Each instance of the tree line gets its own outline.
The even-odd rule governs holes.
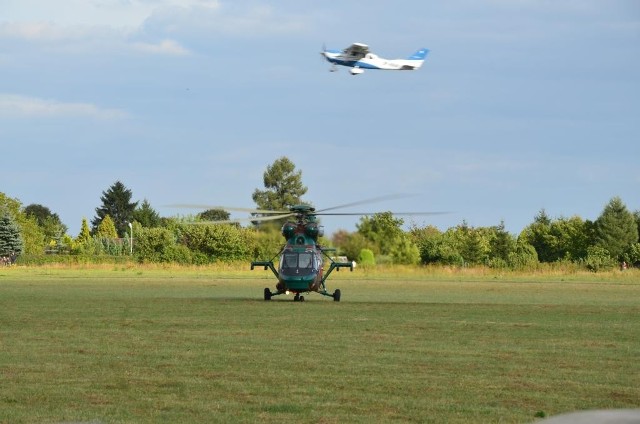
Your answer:
[[[0,256],[14,255],[23,263],[53,262],[73,257],[87,261],[132,257],[140,263],[210,264],[216,262],[246,261],[273,258],[284,242],[280,232],[281,222],[259,222],[248,217],[246,227],[237,222],[216,223],[229,220],[229,212],[219,209],[210,209],[193,216],[161,217],[147,200],[133,201],[133,193],[120,180],[103,191],[92,221],[83,217],[79,234],[75,237],[68,234],[68,227],[48,207],[38,204],[24,206],[18,201],[0,192]],[[534,269],[544,263],[569,263],[595,271],[610,269],[619,265],[640,266],[640,211],[631,212],[619,197],[612,197],[595,221],[585,220],[578,216],[551,218],[544,209],[539,211],[531,223],[518,234],[507,233],[504,223],[489,227],[472,227],[465,222],[443,231],[433,226],[403,228],[405,222],[390,211],[361,217],[355,231],[338,230],[329,238],[322,237],[319,243],[337,248],[339,254],[366,266],[381,264],[472,266],[517,269]],[[281,157],[268,166],[263,176],[264,190],[256,189],[251,197],[259,210],[285,210],[294,204],[307,203],[301,199],[308,190],[302,183],[302,174],[288,158]]]

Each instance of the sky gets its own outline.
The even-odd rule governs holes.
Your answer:
[[[319,2],[307,0],[0,0],[0,191],[24,204],[42,204],[58,215],[75,237],[84,218],[93,219],[103,193],[119,180],[132,192],[132,201],[147,200],[162,217],[201,212],[170,207],[180,203],[253,208],[252,192],[264,189],[263,175],[269,165],[284,155],[294,163],[308,191],[302,199],[321,209],[388,195],[412,194],[343,210],[347,212],[448,212],[431,216],[402,216],[406,225],[433,225],[443,230],[464,223],[476,227],[504,224],[507,230],[517,235],[543,208],[551,218],[577,216],[594,221],[612,198],[618,195],[632,212],[640,207],[640,0],[424,0]],[[374,53],[387,58],[404,58],[423,46],[430,50],[423,67],[416,71],[370,71],[351,77],[346,67],[332,74],[319,53],[323,47],[341,49],[354,42],[366,43]],[[341,229],[354,232],[360,217],[323,217],[326,234]]]

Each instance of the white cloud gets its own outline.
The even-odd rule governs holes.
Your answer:
[[[145,29],[150,26],[170,33],[195,30],[240,35],[253,35],[263,33],[282,33],[303,29],[304,25],[299,16],[290,15],[276,11],[273,7],[264,4],[240,5],[233,1],[226,1],[224,5],[218,0],[72,0],[65,0],[61,2],[51,2],[47,0],[8,0],[9,4],[3,11],[3,15],[0,19],[0,36],[7,36],[25,39],[29,41],[74,38],[89,31],[103,33],[107,30],[131,34]]]
[[[0,38],[11,38],[35,42],[43,42],[50,43],[68,40],[81,39],[91,35],[95,30],[95,28],[76,26],[63,27],[52,22],[40,21],[42,22],[29,21],[31,22],[0,22]]]
[[[137,42],[133,43],[133,48],[139,51],[156,54],[181,55],[187,55],[190,53],[189,50],[184,47],[177,42],[173,40],[164,40],[158,43],[151,43]]]
[[[218,6],[218,0],[62,0],[58,1],[44,0],[3,0],[3,7],[2,20],[9,22],[50,22],[63,27],[71,26],[120,27],[137,28],[157,9],[174,6],[179,6],[189,8],[195,6],[213,8]]]
[[[198,45],[211,36],[228,35],[242,38],[295,33],[309,29],[308,19],[261,3],[247,4],[243,2],[210,0],[67,0],[57,2],[38,0],[4,0],[9,2],[0,18],[0,39],[17,40],[70,52],[84,52],[108,46],[110,50],[131,50],[148,54],[181,55],[189,54],[194,44]]]
[[[127,117],[127,113],[121,110],[117,109],[102,108],[93,104],[87,103],[67,103],[54,100],[31,97],[12,94],[0,94],[0,117],[47,117],[51,118],[66,117],[81,117],[110,120],[115,119],[121,119]]]

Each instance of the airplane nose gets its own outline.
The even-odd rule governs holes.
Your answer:
[[[322,55],[324,59],[328,59],[326,46],[327,45],[323,44],[322,49],[320,53],[321,57]]]

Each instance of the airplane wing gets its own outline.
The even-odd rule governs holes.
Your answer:
[[[369,49],[367,45],[360,43],[353,43],[352,45],[343,50],[344,55],[354,58],[356,60],[361,58],[365,56],[369,51]]]

